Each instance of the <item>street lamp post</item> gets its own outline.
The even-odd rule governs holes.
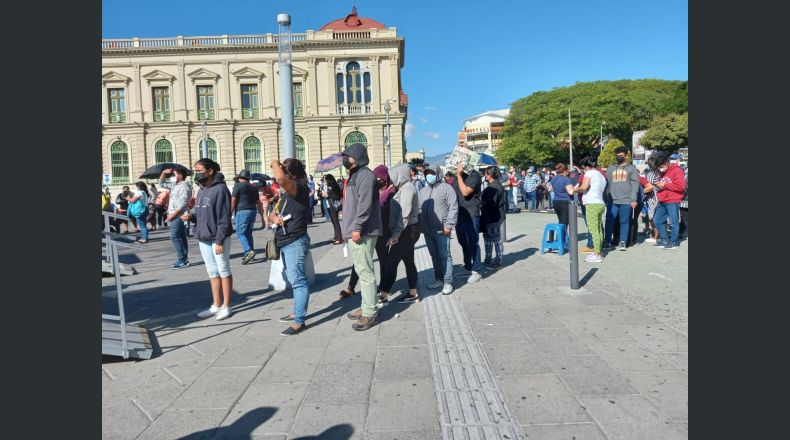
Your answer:
[[[599,140],[600,150],[602,153],[603,145],[603,133],[602,128],[606,123],[607,122],[603,121],[600,126],[600,136]]]
[[[207,125],[206,121],[201,122],[202,136],[202,141],[201,152],[202,158],[207,158],[208,156],[207,132]]]
[[[292,87],[292,54],[291,31],[291,20],[290,15],[282,13],[277,15],[277,20],[279,28],[278,42],[279,70],[281,113],[281,124],[282,160],[295,157],[294,130],[294,117]]]
[[[391,108],[389,100],[387,100],[384,105],[384,109],[386,113],[386,133],[385,137],[386,153],[386,159],[387,167],[390,168],[392,167],[391,162],[391,143],[390,136],[391,138],[390,125],[390,121],[389,117]]]

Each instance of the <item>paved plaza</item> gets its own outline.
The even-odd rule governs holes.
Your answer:
[[[122,250],[121,261],[135,267],[139,274],[123,277],[126,319],[146,325],[155,341],[155,354],[149,361],[102,357],[102,431],[105,439],[367,439],[371,440],[446,439],[688,439],[688,239],[675,251],[664,251],[644,242],[623,252],[613,250],[597,265],[580,261],[581,290],[569,289],[569,256],[539,252],[544,224],[556,222],[555,214],[524,212],[508,216],[503,268],[485,272],[482,282],[467,285],[459,246],[454,238],[455,292],[447,297],[423,287],[432,277],[430,258],[421,239],[415,250],[422,301],[415,304],[389,303],[380,310],[381,323],[366,332],[355,332],[345,314],[359,306],[360,294],[337,302],[337,294],[347,283],[352,259],[343,257],[342,246],[332,246],[332,224],[320,222],[308,228],[316,277],[311,293],[306,332],[288,338],[278,335],[287,325],[277,320],[291,311],[292,296],[267,288],[270,263],[258,260],[241,266],[241,247],[233,236],[231,264],[234,278],[233,317],[223,321],[197,319],[194,313],[210,304],[209,284],[196,242],[190,238],[190,268],[170,270],[175,255],[166,230],[154,231],[144,251]],[[103,278],[102,313],[117,313],[113,278]],[[407,288],[402,267],[391,300]],[[256,248],[262,249],[269,231],[254,231]],[[579,218],[580,238],[587,229]]]

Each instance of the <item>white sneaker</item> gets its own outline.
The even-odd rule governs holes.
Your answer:
[[[649,243],[653,243],[655,244],[657,240],[653,238],[648,238],[644,240],[645,242]]]
[[[217,312],[216,315],[216,320],[223,320],[231,316],[231,313],[229,307],[220,307]]]
[[[592,263],[602,262],[603,260],[602,255],[590,254],[585,257],[585,262]]]
[[[451,294],[454,290],[454,288],[452,284],[450,283],[445,283],[443,288],[442,293],[443,295],[447,295]]]
[[[482,275],[476,271],[472,271],[467,281],[469,283],[474,283],[478,282],[482,279]]]
[[[212,304],[210,308],[202,311],[197,314],[197,317],[202,318],[207,318],[216,314],[220,309],[220,308],[215,306]]]
[[[428,284],[427,287],[431,289],[435,289],[440,287],[443,285],[443,281],[439,280],[434,280],[434,281]]]

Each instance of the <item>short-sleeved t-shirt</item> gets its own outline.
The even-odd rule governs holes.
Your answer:
[[[257,188],[253,185],[245,182],[238,182],[233,186],[232,197],[237,198],[237,211],[250,210],[256,210],[256,202],[258,201],[259,197]]]
[[[554,191],[554,201],[560,200],[560,201],[564,200],[569,201],[571,200],[569,195],[565,188],[568,185],[574,186],[573,181],[569,177],[562,175],[558,175],[551,179],[551,184]]]
[[[479,172],[473,169],[464,180],[465,184],[469,187],[473,189],[473,193],[468,196],[463,196],[460,190],[460,187],[457,181],[452,185],[456,192],[458,200],[459,207],[464,208],[469,214],[473,218],[480,215],[480,203],[481,186],[482,180]]]
[[[590,185],[588,189],[584,194],[583,201],[584,205],[597,204],[604,204],[603,196],[607,181],[601,172],[594,169],[590,169],[585,172],[584,177],[588,177],[590,180]]]
[[[280,196],[281,200],[279,203],[281,211],[280,212],[283,217],[292,216],[284,222],[285,228],[278,226],[276,233],[276,238],[278,246],[284,246],[296,240],[307,233],[307,217],[309,209],[309,190],[307,185],[302,183],[296,183],[297,195],[292,195],[284,192]]]

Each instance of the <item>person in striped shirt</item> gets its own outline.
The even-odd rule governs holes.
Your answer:
[[[537,188],[540,186],[541,182],[540,178],[534,173],[534,167],[529,167],[527,171],[523,171],[522,179],[525,196],[524,199],[525,205],[525,209],[530,209],[530,205],[532,205],[534,210],[538,210]]]

